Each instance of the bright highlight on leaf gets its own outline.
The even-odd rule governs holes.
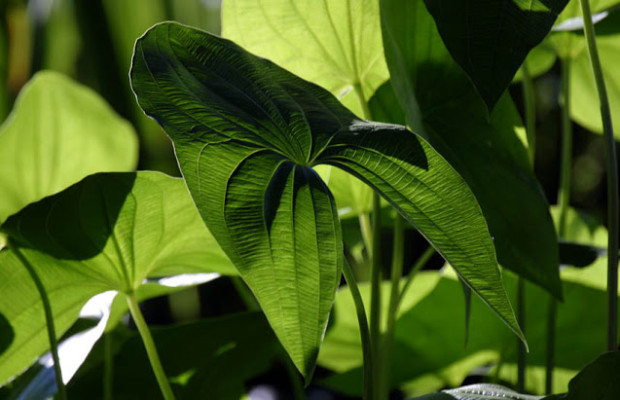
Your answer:
[[[161,124],[173,141],[182,172],[203,219],[256,296],[271,325],[299,370],[310,379],[342,268],[342,242],[338,217],[331,193],[310,167],[322,163],[336,166],[351,173],[377,190],[429,239],[442,255],[459,271],[465,282],[489,304],[515,332],[520,333],[500,279],[494,248],[477,201],[461,177],[423,140],[401,126],[364,121],[356,117],[325,90],[299,78],[267,60],[252,55],[230,41],[175,23],[163,23],[151,28],[136,44],[131,74],[132,85],[142,109]]]

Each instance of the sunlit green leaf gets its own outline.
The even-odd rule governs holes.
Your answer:
[[[364,116],[362,111],[376,90],[389,76],[384,57],[377,1],[355,0],[329,0],[318,2],[309,2],[302,0],[228,0],[223,3],[222,14],[222,34],[257,55],[268,58],[302,78],[315,83],[330,91],[357,115]]]
[[[62,192],[30,205],[8,219],[3,227],[38,274],[49,296],[58,336],[62,335],[76,319],[81,308],[91,296],[109,290],[132,292],[140,287],[146,278],[197,272],[216,272],[233,275],[236,271],[202,223],[182,180],[173,178],[154,172],[135,173],[107,173],[92,175]],[[4,383],[28,366],[49,347],[45,329],[42,306],[39,296],[27,271],[12,251],[5,249],[0,255],[0,311],[12,324],[16,336],[9,348],[0,355],[0,382]]]
[[[126,171],[134,169],[137,161],[137,141],[131,126],[116,115],[110,107],[94,92],[57,73],[43,72],[36,75],[22,90],[12,113],[0,129],[0,194],[0,223],[27,204],[57,192],[78,181],[87,175],[103,171]]]
[[[175,23],[164,23],[151,28],[137,43],[131,75],[133,87],[141,106],[163,126],[174,142],[181,169],[203,218],[255,294],[276,333],[300,370],[307,378],[311,374],[342,267],[342,244],[339,223],[331,193],[310,167],[322,163],[340,167],[372,186],[425,235],[444,257],[452,263],[466,281],[516,332],[520,332],[502,286],[491,240],[476,200],[463,180],[428,144],[401,126],[364,121],[357,118],[326,91],[289,73],[267,60],[254,56],[229,41]]]
[[[453,58],[470,77],[486,104],[489,110],[493,108],[513,78],[529,51],[541,42],[548,33],[559,14],[567,4],[568,0],[509,0],[505,1],[483,0],[424,0],[437,25],[438,30]]]
[[[493,237],[499,264],[516,272],[560,297],[561,289],[558,274],[558,259],[557,240],[545,197],[532,171],[526,150],[516,131],[523,129],[520,119],[508,95],[501,98],[489,118],[469,79],[451,59],[422,1],[384,0],[381,4],[386,53],[392,73],[392,86],[406,114],[408,125],[424,131],[430,142],[454,167],[464,178],[479,201]]]

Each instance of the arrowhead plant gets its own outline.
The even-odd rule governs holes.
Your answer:
[[[130,75],[132,87],[143,110],[161,125],[173,141],[177,159],[188,188],[203,220],[254,294],[278,338],[307,382],[311,378],[344,263],[342,237],[336,204],[330,190],[313,168],[321,163],[337,167],[357,177],[386,199],[407,221],[415,226],[456,270],[465,283],[487,303],[513,331],[522,336],[501,282],[493,242],[478,202],[461,176],[421,137],[402,126],[368,121],[358,118],[325,89],[302,79],[266,59],[255,56],[232,42],[177,23],[161,23],[148,30],[136,43]]]

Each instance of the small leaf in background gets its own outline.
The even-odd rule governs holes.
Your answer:
[[[0,182],[0,223],[29,203],[62,190],[90,174],[105,171],[129,171],[135,168],[137,160],[137,142],[135,134],[130,124],[116,115],[113,111],[96,93],[60,74],[52,72],[40,72],[22,90],[15,104],[13,112],[0,128]]]
[[[472,385],[465,386],[454,389],[446,390],[442,392],[448,394],[456,400],[492,400],[496,399],[519,400],[540,400],[543,396],[534,396],[525,394],[521,394],[503,386],[495,384],[474,384]]]
[[[271,60],[304,79],[316,83],[332,93],[357,115],[363,115],[362,111],[378,87],[388,79],[389,75],[383,54],[380,22],[378,18],[378,2],[363,0],[307,2],[303,0],[226,0],[222,7],[222,36],[234,41],[251,52]]]
[[[424,0],[437,25],[438,30],[447,48],[454,59],[469,76],[487,105],[491,111],[508,86],[530,50],[540,43],[547,35],[558,16],[567,4],[569,0],[533,0],[529,1],[519,0],[493,1],[483,0]]]
[[[241,313],[165,327],[152,329],[152,334],[178,399],[214,398],[220,400],[236,400],[246,393],[245,382],[258,375],[267,371],[279,354],[280,348],[262,313]],[[150,370],[146,355],[137,333],[121,329],[124,333],[113,331],[103,340],[111,340],[114,351],[112,363],[113,398],[160,398],[155,380]],[[104,349],[103,341],[97,345],[72,383],[68,387],[69,398],[103,399]]]
[[[392,74],[392,85],[412,127],[421,120],[427,138],[433,147],[463,176],[479,202],[493,237],[499,263],[546,289],[556,297],[561,297],[561,287],[558,275],[558,255],[556,234],[548,209],[548,203],[529,163],[527,152],[518,134],[522,124],[514,105],[507,95],[501,98],[489,117],[471,82],[451,58],[439,35],[432,19],[421,0],[382,0],[381,7],[386,55]]]
[[[231,42],[176,23],[164,23],[154,27],[137,41],[131,76],[133,88],[142,107],[163,126],[174,142],[181,169],[203,218],[255,294],[276,333],[298,368],[308,379],[312,372],[342,268],[342,240],[332,195],[310,166],[323,163],[339,167],[372,186],[416,226],[458,271],[470,287],[483,298],[514,331],[522,337],[501,282],[493,245],[477,201],[463,180],[431,146],[401,126],[360,120],[323,89],[299,78],[267,60],[254,56]]]
[[[589,364],[574,378],[570,381],[569,386],[568,393],[559,395],[546,396],[543,400],[614,400],[620,398],[620,351],[606,352]]]
[[[147,278],[202,272],[215,272],[231,275],[237,272],[202,223],[182,180],[154,172],[133,173],[103,173],[90,176],[62,192],[30,205],[8,219],[2,227],[37,272],[50,298],[57,334],[62,335],[76,319],[82,306],[94,295],[109,290],[132,292],[139,288]],[[15,335],[10,347],[0,355],[0,382],[3,383],[22,371],[49,347],[44,325],[42,304],[29,274],[12,251],[0,251],[0,312],[12,323]]]

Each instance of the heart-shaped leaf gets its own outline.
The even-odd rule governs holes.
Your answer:
[[[62,192],[30,205],[8,219],[2,227],[40,278],[50,299],[58,336],[62,335],[77,318],[79,311],[90,297],[110,289],[133,294],[148,277],[157,277],[194,272],[218,272],[224,274],[235,274],[234,268],[202,223],[182,180],[153,172],[135,173],[103,173],[90,176]],[[0,311],[12,324],[16,336],[8,348],[0,356],[0,384],[5,382],[20,372],[49,347],[44,326],[42,303],[30,275],[13,252],[6,249],[0,253]]]
[[[424,141],[401,126],[361,121],[324,89],[299,78],[267,60],[254,56],[231,42],[176,23],[164,23],[151,28],[136,44],[131,75],[133,88],[143,109],[160,123],[173,140],[179,164],[203,219],[255,294],[277,335],[300,371],[310,378],[342,268],[342,242],[338,218],[332,195],[311,167],[322,163],[340,167],[372,186],[414,224],[459,271],[465,280],[516,332],[520,332],[500,280],[492,242],[477,201],[461,177]]]
[[[0,223],[29,203],[62,190],[90,174],[105,171],[128,171],[134,169],[137,161],[137,141],[131,125],[122,119],[94,92],[55,72],[40,72],[22,89],[12,113],[0,129],[0,194]]]
[[[521,65],[529,51],[543,40],[550,30],[556,19],[569,0],[507,0],[503,1],[485,0],[424,0],[429,11],[432,15],[443,40],[453,58],[469,76],[484,100],[489,110],[493,108]]]
[[[561,297],[561,288],[558,273],[558,254],[556,234],[544,194],[532,171],[526,150],[516,132],[521,128],[521,122],[514,106],[508,97],[502,97],[488,119],[485,107],[468,78],[454,62],[443,44],[433,21],[421,0],[382,0],[381,7],[386,54],[392,74],[392,84],[410,125],[424,130],[430,143],[461,173],[476,196],[488,223],[500,264],[543,287],[557,297]]]

